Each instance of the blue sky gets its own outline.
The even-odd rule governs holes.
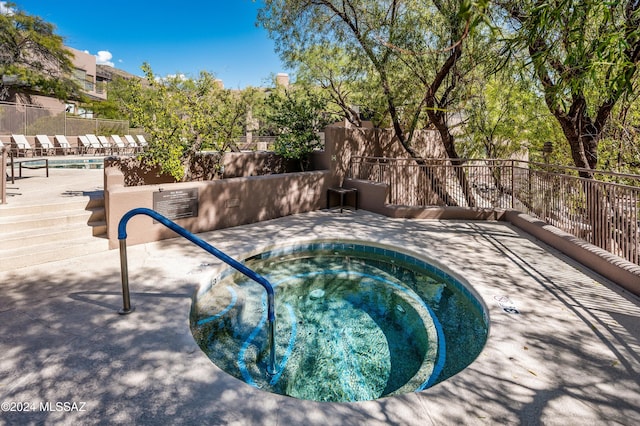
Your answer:
[[[142,75],[140,68],[143,62],[148,62],[156,75],[181,74],[196,77],[200,71],[209,71],[222,80],[226,88],[243,88],[247,86],[270,86],[272,76],[280,72],[287,72],[274,51],[274,43],[269,39],[265,30],[256,27],[255,23],[260,1],[243,0],[164,1],[147,2],[132,0],[112,0],[105,2],[91,2],[71,0],[54,1],[50,0],[14,0],[17,7],[32,15],[37,15],[56,26],[56,33],[64,37],[66,45],[96,55],[99,63],[111,63],[116,67],[136,75]]]

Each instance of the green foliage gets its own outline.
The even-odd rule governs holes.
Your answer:
[[[332,121],[330,116],[325,114],[327,102],[322,96],[320,92],[305,88],[287,89],[279,87],[265,99],[266,108],[266,122],[274,128],[277,136],[275,144],[275,152],[285,158],[299,160],[302,170],[310,153],[322,146],[318,133],[328,124]]]
[[[475,67],[474,53],[462,55],[462,47],[473,34],[483,19],[486,1],[469,1],[445,0],[427,1],[409,0],[405,1],[321,0],[310,2],[303,0],[267,0],[259,13],[258,20],[276,42],[277,49],[289,67],[297,68],[300,79],[312,84],[318,84],[329,92],[331,100],[342,112],[345,118],[356,125],[360,125],[358,110],[365,113],[378,126],[392,126],[399,140],[412,156],[411,141],[415,130],[435,125],[446,137],[447,153],[456,156],[445,115],[460,107],[460,90],[466,74]]]
[[[32,16],[15,9],[15,5],[7,2],[6,6],[12,12],[6,13],[0,13],[0,78],[0,100],[6,99],[10,90],[25,91],[35,91],[64,100],[81,98],[79,85],[70,77],[73,69],[72,61],[73,53],[64,47],[62,38],[54,33],[55,27],[36,16]]]
[[[542,2],[531,0],[520,1],[506,0],[497,2],[504,12],[497,24],[507,29],[511,24],[514,29],[511,33],[505,32],[511,55],[527,54],[544,95],[545,103],[562,128],[575,165],[584,168],[597,168],[599,154],[598,143],[604,133],[612,112],[618,102],[632,92],[640,56],[640,2],[633,0],[613,0],[604,2],[597,0],[558,0]]]
[[[141,155],[147,163],[160,165],[162,172],[169,173],[178,180],[187,179],[190,164],[202,149],[210,149],[224,151],[235,147],[233,140],[243,134],[247,112],[255,98],[255,90],[249,89],[239,93],[224,89],[219,86],[212,75],[206,72],[201,72],[197,79],[189,78],[180,75],[161,78],[155,76],[150,66],[145,63],[142,68],[146,77],[146,81],[136,80],[113,80],[116,84],[109,88],[109,101],[113,103],[115,109],[127,115],[132,127],[142,127],[150,136],[149,147]]]
[[[465,122],[463,127],[464,137],[459,138],[460,151],[465,158],[509,158],[513,156],[528,156],[533,161],[544,162],[543,149],[545,142],[551,141],[554,145],[553,157],[559,159],[568,153],[562,150],[563,145],[558,143],[563,137],[560,127],[545,105],[542,97],[535,89],[535,83],[525,74],[519,73],[513,68],[503,68],[500,72],[487,75],[476,75],[476,79],[469,84],[470,94],[465,105],[464,112]]]
[[[500,156],[529,148],[531,160],[542,160],[542,146],[549,140],[555,145],[551,161],[587,167],[596,165],[603,149],[597,145],[608,137],[608,124],[617,104],[629,97],[638,81],[637,67],[640,56],[640,3],[634,0],[588,1],[566,0],[498,0],[490,3],[486,0],[376,1],[352,0],[266,0],[257,19],[276,42],[277,50],[290,68],[295,69],[298,80],[323,87],[331,101],[351,123],[361,125],[358,110],[367,114],[377,126],[392,127],[409,152],[413,131],[425,127],[438,128],[450,155],[455,154],[453,136],[461,133],[450,129],[449,117],[463,117],[464,137],[454,143],[466,155]],[[638,138],[617,145],[629,153],[637,152]],[[638,126],[627,120],[623,127]],[[607,155],[604,164],[614,164]],[[621,123],[611,123],[618,129]]]
[[[614,111],[610,122],[599,143],[599,157],[602,169],[621,173],[634,174],[640,174],[640,104],[639,100],[640,96],[636,91],[634,95],[620,103]]]

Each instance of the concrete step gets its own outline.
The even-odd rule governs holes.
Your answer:
[[[108,243],[106,239],[106,225],[104,199],[100,196],[69,199],[69,202],[26,206],[3,206],[0,211],[0,271],[12,270],[17,268],[61,260],[108,249]]]
[[[67,259],[84,255],[108,250],[108,241],[104,239],[92,237],[84,237],[82,238],[68,239],[62,242],[58,241],[46,243],[37,246],[14,250],[0,250],[0,271],[7,271],[29,266]]]
[[[55,228],[40,228],[24,230],[8,233],[2,235],[2,243],[0,247],[1,250],[12,250],[41,245],[48,242],[59,242],[93,236],[92,228],[83,223],[78,225]]]
[[[105,221],[106,219],[106,211],[103,205],[102,207],[93,207],[86,209],[91,212],[90,222],[101,221]]]
[[[48,213],[42,214],[35,214],[7,217],[0,218],[0,234],[4,234],[26,230],[43,229],[58,229],[77,224],[82,224],[87,225],[91,216],[91,212],[83,210],[68,210],[56,212],[55,214]]]
[[[67,202],[24,206],[13,206],[10,204],[0,205],[0,218],[28,216],[42,214],[54,214],[61,211],[78,210],[84,210],[95,206],[100,207],[104,207],[104,199],[91,199],[87,197],[84,197],[80,199],[71,199]]]
[[[92,235],[98,237],[105,237],[106,239],[107,231],[107,225],[106,220],[95,221],[91,220],[88,224],[92,229]]]

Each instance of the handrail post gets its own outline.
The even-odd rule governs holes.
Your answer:
[[[275,314],[274,297],[268,297],[268,304],[272,305],[268,307],[268,316],[273,314],[273,318],[268,318],[268,333],[269,338],[270,356],[268,365],[266,370],[268,374],[272,376],[277,373],[276,365],[275,336]]]
[[[118,311],[119,314],[124,315],[128,314],[134,311],[134,308],[131,307],[130,298],[129,284],[128,277],[128,272],[127,249],[126,238],[119,240],[120,257],[121,273],[121,277],[123,300],[123,308]]]
[[[123,294],[123,308],[118,313],[127,314],[132,312],[129,289],[126,244],[126,225],[133,216],[141,214],[147,215],[198,246],[262,286],[266,291],[268,300],[267,305],[268,335],[270,354],[267,370],[268,375],[274,375],[278,372],[276,368],[275,323],[275,295],[273,287],[264,277],[242,264],[162,215],[151,209],[145,208],[137,208],[126,212],[120,220],[118,227],[118,236],[120,247],[121,275]]]

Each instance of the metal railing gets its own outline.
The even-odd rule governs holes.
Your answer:
[[[121,274],[123,297],[123,307],[118,313],[123,314],[129,314],[135,309],[131,307],[128,274],[126,232],[126,225],[132,217],[140,214],[147,215],[198,246],[262,286],[267,294],[267,310],[268,332],[270,351],[270,356],[266,372],[271,375],[276,375],[275,318],[275,295],[273,287],[267,279],[242,264],[162,215],[153,210],[146,208],[136,208],[126,213],[121,219],[118,226],[118,235],[120,252]]]
[[[404,159],[373,157],[355,157],[351,159],[349,176],[356,179],[369,180],[387,184],[389,189],[386,202],[392,205],[415,206],[457,206],[473,208],[515,209],[536,217],[564,231],[636,264],[640,264],[640,176],[592,170],[593,179],[580,177],[578,168],[557,166],[514,160],[482,159],[463,159],[459,165],[440,159]],[[466,179],[459,179],[463,173]]]

